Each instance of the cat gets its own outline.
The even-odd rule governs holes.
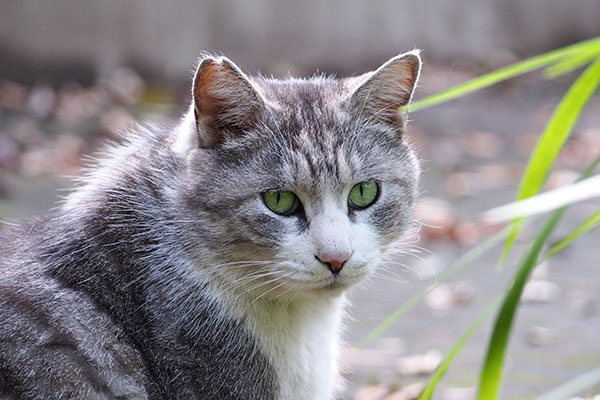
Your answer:
[[[368,277],[413,224],[411,216],[418,190],[419,164],[404,136],[406,115],[398,110],[409,103],[422,66],[418,50],[393,57],[375,71],[349,78],[319,77],[281,80],[247,76],[228,58],[202,55],[193,82],[191,108],[170,128],[139,128],[119,145],[113,145],[54,214],[3,230],[0,236],[0,399],[316,399],[334,399],[339,388],[338,346],[346,289]]]

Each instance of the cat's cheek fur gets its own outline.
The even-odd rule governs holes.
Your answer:
[[[370,224],[358,222],[353,225],[353,235],[352,244],[354,251],[353,258],[353,262],[344,268],[348,267],[348,271],[345,272],[349,275],[356,276],[357,280],[366,278],[371,275],[382,261],[381,242],[378,235]]]
[[[290,281],[286,286],[287,290],[283,295],[289,297],[316,296],[326,298],[339,295],[344,290],[368,277],[380,263],[382,258],[380,241],[378,235],[368,223],[358,222],[360,223],[350,223],[348,235],[351,239],[352,256],[346,262],[338,275],[334,277],[329,269],[315,258],[315,246],[310,235],[310,230],[302,235],[289,235],[285,238],[277,251],[277,258],[289,260],[284,264],[288,266],[285,273],[281,274],[281,279]],[[281,293],[274,293],[274,296],[280,297]],[[332,235],[337,227],[332,226]],[[334,283],[338,286],[330,285]],[[285,296],[282,301],[286,300]]]

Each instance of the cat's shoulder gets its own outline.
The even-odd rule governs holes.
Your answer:
[[[29,225],[7,229],[0,234],[0,353],[0,399],[5,395],[20,398],[46,399],[55,398],[57,393],[70,394],[73,398],[102,399],[101,391],[131,399],[147,399],[141,358],[132,346],[123,340],[123,332],[87,295],[64,286],[47,273],[47,267],[29,248],[32,242],[40,241],[38,234],[43,222],[35,222]]]

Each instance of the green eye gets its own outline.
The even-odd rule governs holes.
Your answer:
[[[296,195],[291,192],[282,190],[280,191],[267,191],[262,194],[264,202],[269,209],[275,213],[282,215],[288,215],[292,213],[296,210],[298,202]]]
[[[356,209],[362,209],[367,207],[371,205],[376,201],[379,189],[377,182],[362,182],[355,185],[351,190],[349,196],[349,205]]]

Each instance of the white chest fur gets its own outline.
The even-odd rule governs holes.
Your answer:
[[[279,385],[279,400],[309,399],[314,400],[326,400],[333,399],[339,379],[337,370],[338,338],[344,303],[344,297],[326,299],[311,299],[295,301],[291,304],[271,303],[254,304],[246,320],[248,326],[260,344],[274,369]]]

